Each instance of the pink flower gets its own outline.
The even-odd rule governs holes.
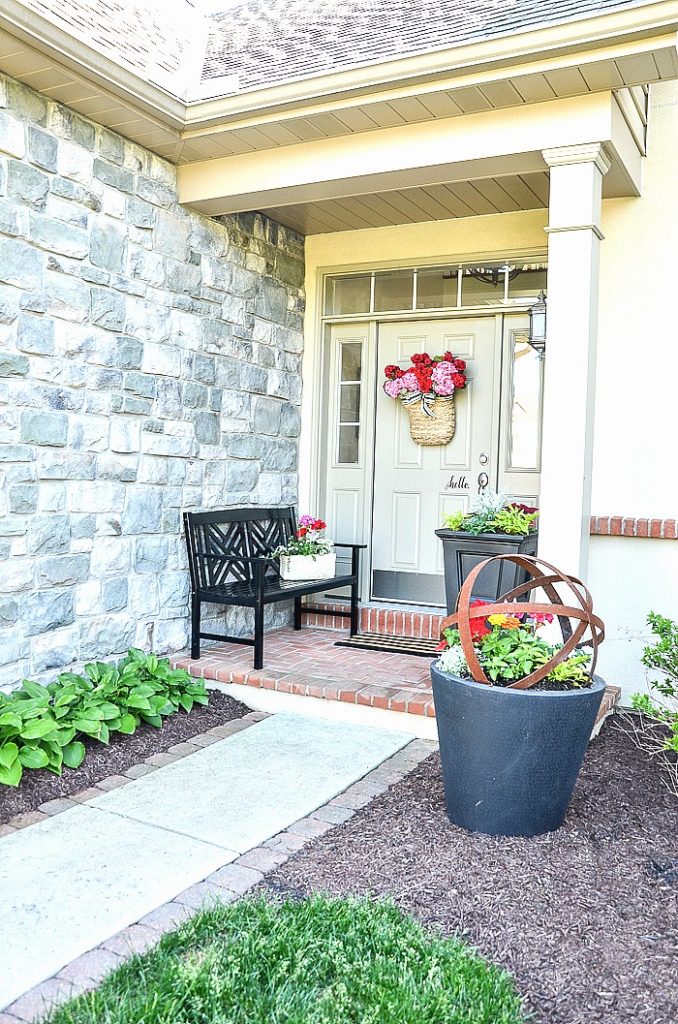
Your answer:
[[[448,396],[453,394],[455,389],[453,378],[455,372],[453,365],[449,362],[445,361],[436,364],[432,374],[433,391],[440,396]]]
[[[398,378],[396,379],[387,379],[384,383],[383,387],[386,394],[392,398],[398,398],[398,397],[402,391],[407,390],[403,382],[403,378]]]
[[[414,371],[407,371],[401,379],[403,386],[403,390],[415,392],[420,390],[417,377]]]

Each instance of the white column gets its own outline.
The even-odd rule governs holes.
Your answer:
[[[548,309],[543,421],[539,554],[563,571],[585,578],[587,569],[593,442],[598,293],[602,178],[609,169],[609,161],[600,143],[545,150],[543,155],[550,168],[550,187],[548,241]]]

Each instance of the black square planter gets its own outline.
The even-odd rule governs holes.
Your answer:
[[[456,603],[462,584],[469,573],[480,561],[497,555],[510,554],[536,555],[538,531],[525,536],[491,533],[475,535],[460,531],[442,529],[435,531],[443,544],[446,596],[448,615],[456,611]],[[528,574],[516,564],[507,561],[494,563],[481,573],[472,597],[495,601],[504,594],[528,580]]]

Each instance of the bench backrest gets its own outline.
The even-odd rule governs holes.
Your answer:
[[[253,566],[244,559],[267,555],[280,546],[285,545],[296,531],[296,515],[293,507],[275,508],[253,508],[249,507],[200,513],[184,512],[185,532],[191,578],[194,589],[221,585],[234,582],[251,582],[253,578]],[[271,565],[266,572],[276,572]]]

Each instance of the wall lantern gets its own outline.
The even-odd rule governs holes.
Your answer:
[[[541,360],[544,355],[546,344],[546,333],[547,305],[545,293],[541,291],[537,300],[529,309],[529,326],[528,343],[535,351]]]

